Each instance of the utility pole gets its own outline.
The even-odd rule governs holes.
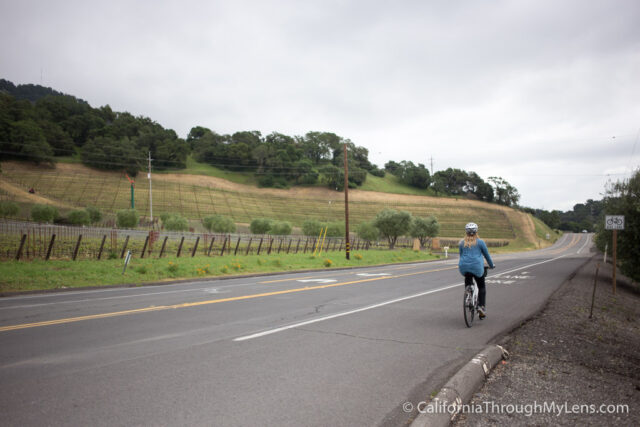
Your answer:
[[[149,150],[148,165],[148,175],[149,185],[150,213],[150,218],[151,226],[153,229],[153,221],[152,200],[152,190],[151,169],[151,154]]]
[[[349,228],[349,220],[348,197],[348,169],[347,146],[345,142],[344,147],[344,175],[345,207],[345,224],[346,236],[345,240],[346,258],[348,260],[350,260],[350,251]]]

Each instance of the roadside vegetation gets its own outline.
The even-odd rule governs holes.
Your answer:
[[[29,262],[11,261],[0,263],[0,292],[7,293],[25,291],[118,285],[142,285],[146,283],[190,279],[303,270],[366,266],[406,262],[429,261],[440,257],[424,251],[400,250],[371,250],[351,253],[350,260],[346,260],[345,252],[327,252],[312,254],[284,254],[237,256],[207,257],[203,256],[175,258],[169,257],[158,259],[132,259],[123,275],[124,262],[120,259],[113,259],[98,261],[45,261],[37,260]]]

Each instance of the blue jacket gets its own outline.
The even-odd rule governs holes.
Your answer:
[[[462,275],[466,273],[471,273],[476,276],[481,277],[484,273],[484,268],[483,255],[492,269],[494,265],[485,243],[482,239],[477,239],[477,244],[467,248],[464,247],[464,240],[461,240],[459,244],[459,251],[460,255],[459,262],[459,270]]]

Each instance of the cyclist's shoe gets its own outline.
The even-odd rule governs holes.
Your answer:
[[[484,306],[479,306],[478,309],[479,318],[482,319],[484,319],[486,316],[486,310]]]

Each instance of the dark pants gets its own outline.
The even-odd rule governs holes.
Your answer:
[[[479,291],[479,297],[478,302],[479,306],[486,306],[486,294],[485,277],[483,276],[479,277],[474,275],[471,273],[465,273],[465,286],[472,286],[474,277]]]

